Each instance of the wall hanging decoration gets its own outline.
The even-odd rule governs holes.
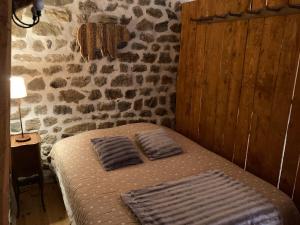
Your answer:
[[[117,49],[128,42],[130,38],[129,31],[124,26],[113,23],[88,23],[80,26],[78,33],[78,41],[80,48],[81,53],[84,59],[91,60],[98,59],[102,57],[109,57],[111,60],[116,58],[117,54]]]

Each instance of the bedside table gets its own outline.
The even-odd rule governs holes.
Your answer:
[[[38,133],[31,133],[27,135],[30,135],[31,140],[24,142],[17,142],[16,138],[21,135],[11,135],[11,152],[12,174],[12,179],[13,187],[15,192],[17,203],[17,216],[19,216],[20,207],[19,206],[19,202],[20,186],[34,183],[38,183],[40,188],[42,207],[45,212],[45,207],[43,193],[43,175],[41,163],[40,152],[40,145],[41,139]]]

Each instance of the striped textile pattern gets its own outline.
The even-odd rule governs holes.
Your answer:
[[[159,185],[129,192],[121,195],[122,199],[125,203],[134,213],[143,225],[239,225],[279,225],[283,223],[279,212],[276,207],[272,204],[264,197],[251,188],[219,171],[209,171],[203,173],[176,181],[167,182]]]
[[[91,142],[105,170],[108,171],[116,169],[130,165],[138,164],[143,162],[138,153],[135,147],[131,141],[127,137],[119,136],[115,136],[113,137],[107,137],[91,139]]]
[[[181,147],[166,134],[164,130],[160,129],[155,129],[155,130],[140,132],[135,134],[136,140],[137,142],[141,147],[143,151],[149,159],[150,160],[154,160],[164,158],[182,153],[182,151]]]

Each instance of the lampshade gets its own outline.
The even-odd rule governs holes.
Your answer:
[[[27,96],[27,93],[24,78],[17,76],[11,76],[10,81],[11,99],[16,99],[23,98]]]

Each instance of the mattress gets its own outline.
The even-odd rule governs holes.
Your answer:
[[[238,180],[253,188],[262,194],[272,202],[279,210],[283,218],[284,224],[289,225],[293,225],[300,224],[300,215],[292,201],[289,197],[272,185],[249,173],[223,158],[211,152],[173,130],[152,124],[142,123],[131,124],[113,128],[89,131],[62,140],[55,144],[51,153],[51,162],[56,173],[64,196],[64,200],[70,218],[73,224],[79,225],[114,224],[139,224],[135,217],[122,201],[120,195],[131,190],[143,188],[164,182],[177,180],[181,178],[199,174],[201,172],[212,170],[220,170]],[[108,172],[103,169],[90,143],[90,139],[98,137],[108,136],[123,135],[133,139],[136,132],[148,130],[162,128],[183,148],[184,153],[180,155],[154,161],[150,161],[141,153],[144,163]]]

